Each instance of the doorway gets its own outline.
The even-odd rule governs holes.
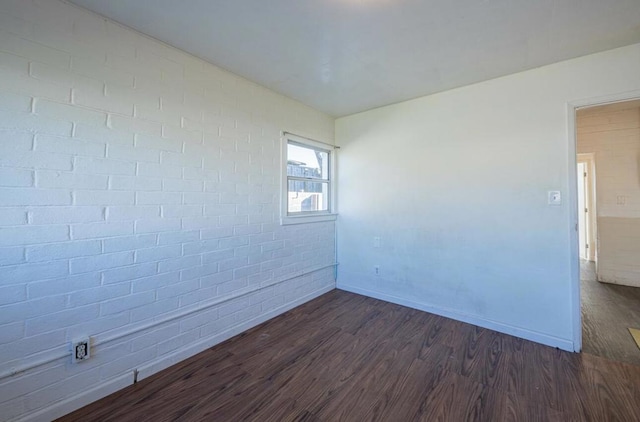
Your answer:
[[[640,207],[628,206],[640,201],[640,134],[640,99],[576,108],[575,120],[576,146],[576,221],[578,253],[580,276],[580,300],[582,351],[617,361],[640,365],[640,349],[629,332],[629,328],[640,328]]]

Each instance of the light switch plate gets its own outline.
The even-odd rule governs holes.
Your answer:
[[[562,199],[561,192],[559,191],[548,191],[548,204],[551,205],[561,205],[562,203]]]

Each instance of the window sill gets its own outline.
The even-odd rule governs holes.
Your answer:
[[[338,214],[333,213],[331,214],[311,215],[289,216],[281,217],[281,225],[287,225],[302,224],[322,222],[331,221],[336,221]]]

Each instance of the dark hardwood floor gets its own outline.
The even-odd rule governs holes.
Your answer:
[[[630,334],[628,328],[640,328],[640,288],[597,282],[594,262],[581,261],[581,304],[583,331],[583,352],[590,353],[613,360],[632,364],[640,366],[640,350]]]
[[[599,421],[640,421],[640,367],[611,361],[591,355],[569,353],[431,314],[338,290],[335,290],[142,381],[64,417],[62,421],[362,421]]]

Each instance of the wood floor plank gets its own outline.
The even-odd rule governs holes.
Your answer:
[[[506,395],[456,373],[448,373],[426,397],[422,413],[417,415],[414,420],[427,421],[485,421],[498,420],[496,416],[505,414]]]
[[[572,354],[453,320],[346,292],[335,290],[314,300],[60,419],[66,421],[256,421],[484,421],[640,421],[640,367],[586,354]]]
[[[408,369],[395,375],[396,381],[388,387],[379,400],[383,402],[384,406],[380,411],[378,420],[382,421],[397,420],[414,420],[423,413],[424,409],[416,404],[422,402],[439,384],[449,372],[451,350],[448,346],[440,345],[433,345],[425,359],[414,359]]]
[[[320,409],[316,407],[313,412],[323,419],[329,419],[331,415],[338,415],[338,419],[349,420],[379,420],[380,415],[386,410],[388,406],[392,406],[394,400],[389,400],[388,393],[396,389],[400,380],[409,370],[416,352],[415,347],[405,347],[397,348],[393,342],[387,342],[368,358],[365,365],[360,365],[360,371],[351,379],[344,389],[348,394],[342,395],[340,400],[331,400],[330,404]]]
[[[508,422],[577,422],[582,420],[582,418],[572,416],[567,413],[558,411],[545,406],[530,402],[516,395],[508,394],[506,397],[505,410],[505,414],[501,421]]]

